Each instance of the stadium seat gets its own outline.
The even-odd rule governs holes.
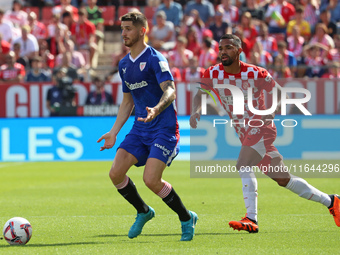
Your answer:
[[[141,11],[141,8],[137,6],[120,6],[118,10],[118,20],[114,23],[119,26],[120,26],[120,22],[121,23],[119,19],[120,19],[120,17],[127,13],[133,8],[135,8]]]
[[[147,19],[153,19],[153,17],[155,13],[155,12],[157,9],[157,7],[147,6],[145,6],[144,9],[144,15],[145,15]]]
[[[115,6],[100,6],[99,8],[101,9],[102,13],[102,17],[104,20],[104,25],[107,26],[112,26],[114,24],[115,18]]]
[[[118,16],[120,17],[125,14],[129,12],[132,8],[135,8],[141,11],[141,8],[137,6],[120,6],[118,10]]]
[[[151,32],[153,25],[153,20],[151,19],[147,19],[149,30]]]
[[[53,16],[52,9],[54,7],[43,7],[42,12],[41,21],[46,25],[50,24],[51,21]]]
[[[23,7],[22,10],[26,12],[28,15],[30,12],[34,12],[37,16],[39,20],[40,16],[39,7]]]

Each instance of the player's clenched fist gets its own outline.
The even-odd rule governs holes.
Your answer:
[[[194,113],[194,114],[190,116],[190,121],[189,119],[190,123],[190,126],[193,128],[197,128],[197,121],[200,121],[200,114],[198,113]]]
[[[116,135],[113,134],[109,132],[105,134],[98,139],[97,143],[101,142],[104,138],[105,141],[103,146],[101,148],[100,146],[100,151],[102,151],[106,149],[111,149],[114,145],[116,141]]]

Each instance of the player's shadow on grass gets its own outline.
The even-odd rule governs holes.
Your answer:
[[[159,233],[161,234],[141,234],[141,236],[146,236],[155,237],[160,236],[158,237],[167,236],[179,236],[182,234],[180,233],[169,233],[165,234]],[[213,236],[220,235],[232,235],[235,233],[230,233],[224,232],[226,233],[195,233],[195,236],[204,236],[215,235]],[[109,234],[105,235],[102,235],[92,236],[97,238],[108,237],[127,237],[127,234]]]
[[[129,235],[125,234],[108,234],[106,235],[102,235],[92,236],[96,238],[115,237],[126,237]],[[178,235],[180,234],[142,234],[139,236],[173,236]]]
[[[177,234],[172,233],[170,234],[141,234],[144,236],[156,236],[154,237],[161,236],[181,236],[181,233],[175,233]],[[214,235],[229,235],[233,233],[195,233],[195,236],[199,236]]]

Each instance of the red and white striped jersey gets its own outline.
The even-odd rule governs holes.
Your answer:
[[[18,63],[14,63],[14,67],[10,69],[9,69],[7,64],[5,64],[1,66],[0,75],[0,80],[7,81],[5,80],[10,80],[16,78],[20,75],[23,77],[25,76],[25,70],[24,66]]]
[[[224,4],[219,4],[216,9],[219,9],[223,11],[223,17],[222,19],[223,21],[228,23],[229,24],[237,24],[239,20],[239,9],[235,6],[230,5],[229,8],[230,9],[225,9],[223,5]]]
[[[259,63],[260,65],[265,67],[269,66],[273,64],[273,59],[272,55],[268,52],[264,50],[260,53],[260,63]]]
[[[195,72],[192,72],[190,67],[188,67],[183,70],[183,81],[188,82],[196,82],[201,81],[202,76],[203,77],[205,69],[200,67],[197,67]]]
[[[47,37],[47,29],[45,25],[41,22],[37,21],[38,22],[34,23],[32,28],[31,29],[31,34],[33,34],[36,38],[37,39],[46,39]]]
[[[331,62],[332,61],[340,62],[340,51],[337,49],[332,49],[329,51],[328,58]]]
[[[182,56],[180,54],[177,50],[173,50],[169,52],[169,56],[173,62],[173,65],[179,68],[184,68],[186,67],[183,62],[182,60]],[[185,49],[184,52],[185,57],[188,59],[192,58],[194,56],[193,52],[187,49]]]
[[[217,56],[218,56],[216,52],[211,48],[210,47],[207,51],[203,50],[200,55],[198,61],[198,65],[204,68],[206,68],[212,65],[216,64]]]
[[[305,57],[305,64],[310,67],[313,73],[315,74],[319,73],[322,67],[326,65],[327,61],[327,60],[320,57],[313,58],[309,56]]]
[[[28,15],[25,11],[19,10],[20,11],[7,10],[4,16],[4,20],[7,20],[12,22],[15,27],[19,28],[27,24],[28,23],[27,19]]]
[[[278,50],[277,44],[277,40],[273,37],[272,36],[268,36],[268,37],[264,39],[260,36],[259,36],[255,39],[260,42],[264,50],[272,54],[276,53]]]
[[[219,50],[219,43],[217,41],[213,40],[212,39],[212,43],[211,48],[215,50],[214,51],[218,54]]]
[[[317,14],[318,12],[315,7],[310,4],[308,4],[304,6],[304,8],[303,19],[307,21],[311,26],[314,26],[318,21],[318,16]]]
[[[208,80],[212,82],[221,99],[223,108],[226,110],[230,118],[241,141],[245,136],[249,129],[249,121],[254,120],[261,119],[261,115],[256,115],[250,111],[248,104],[247,91],[250,86],[253,90],[252,97],[252,103],[254,108],[258,110],[265,110],[266,108],[264,101],[264,91],[271,92],[276,83],[266,69],[245,63],[241,61],[241,71],[237,74],[226,73],[221,63],[210,67],[205,71],[203,79],[204,84]],[[229,89],[219,88],[215,84],[227,84],[236,86],[244,93],[244,115],[233,115],[233,98]],[[275,130],[276,126],[271,124],[260,128],[267,128]],[[258,121],[254,123],[250,125],[260,125]]]
[[[175,67],[171,67],[170,70],[172,75],[174,79],[174,82],[178,82],[182,81],[182,76],[180,71],[179,68]]]
[[[287,39],[288,45],[288,50],[294,53],[294,55],[296,58],[301,56],[303,51],[303,45],[305,41],[303,37],[301,36],[300,35],[297,42],[295,41],[293,36],[289,36]]]
[[[327,34],[325,34],[322,39],[321,42],[316,36],[316,35],[313,36],[310,41],[309,44],[318,43],[320,43],[327,47],[329,48],[327,49],[331,49],[335,48],[334,39],[333,41],[332,37]]]

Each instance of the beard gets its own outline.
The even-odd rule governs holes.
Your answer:
[[[229,66],[234,63],[234,62],[236,58],[237,57],[232,58],[229,56],[228,55],[228,60],[225,60],[221,61],[222,65],[225,66]]]
[[[124,45],[128,47],[132,47],[135,43],[139,41],[140,37],[139,35],[134,36],[136,37],[130,38],[129,37],[128,41],[124,41]]]

